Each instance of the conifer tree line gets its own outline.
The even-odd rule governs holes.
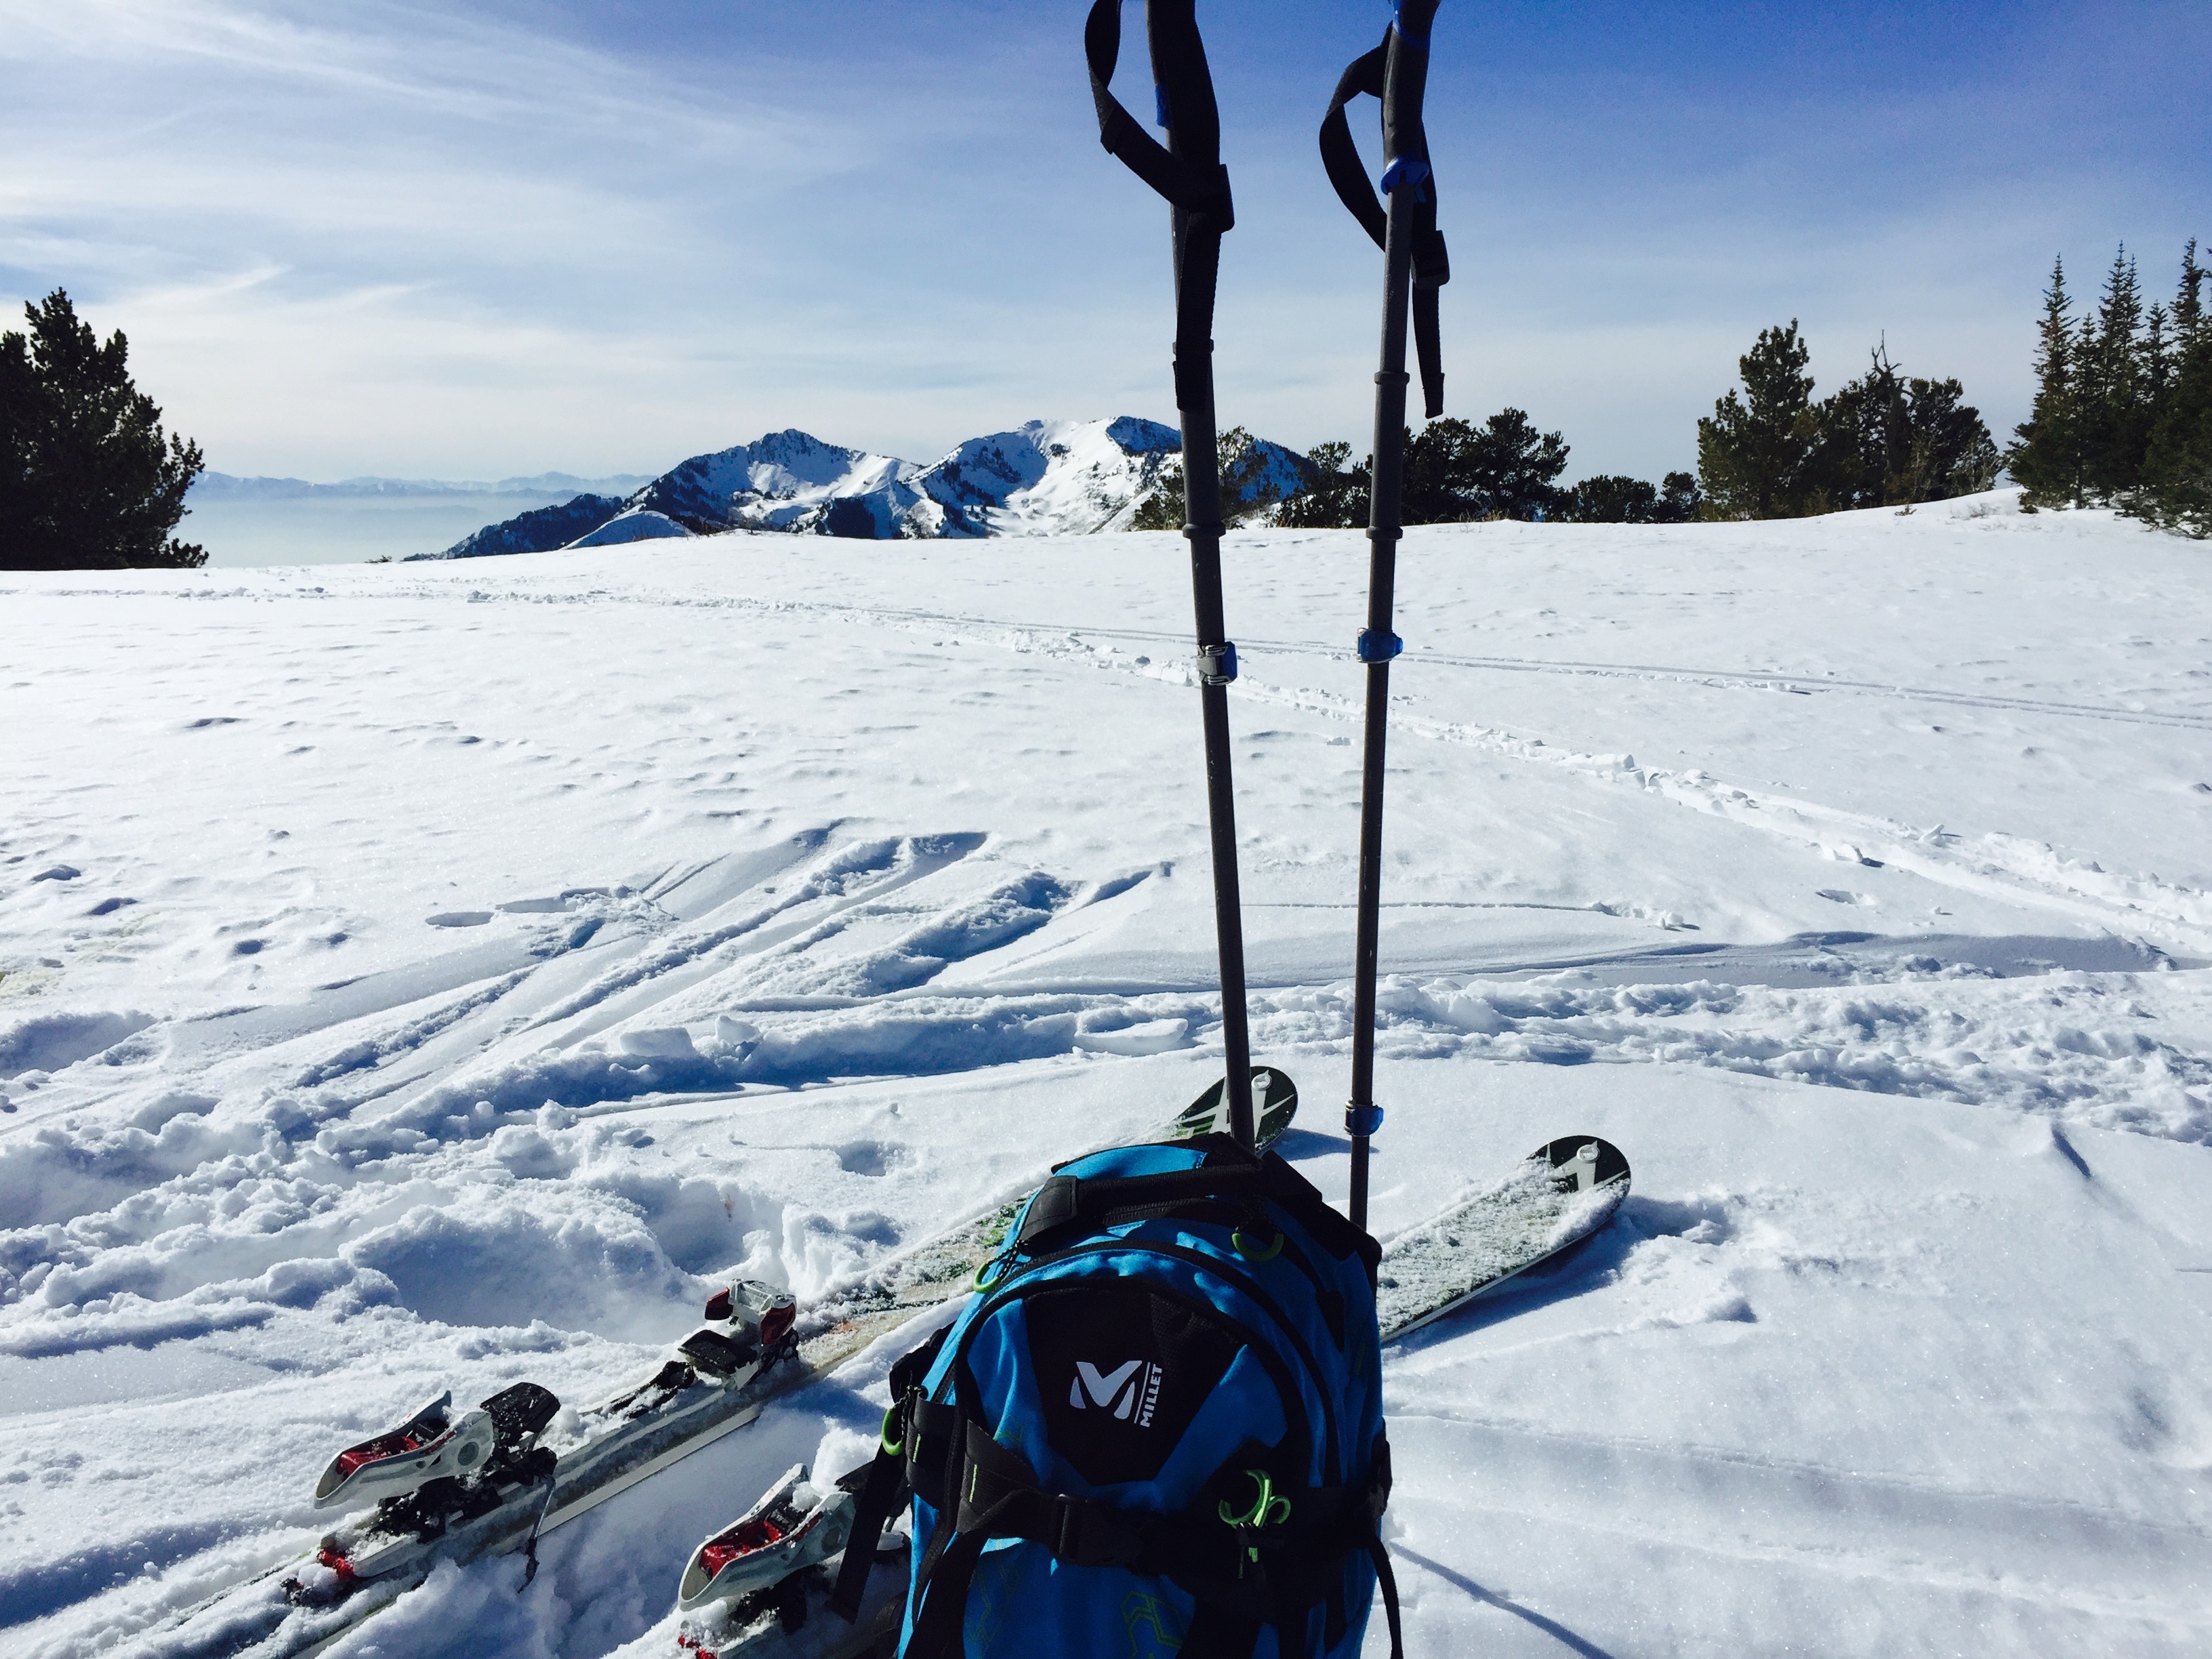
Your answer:
[[[118,330],[103,345],[89,325],[79,320],[66,292],[58,288],[36,307],[26,305],[27,331],[0,331],[0,569],[56,569],[148,567],[193,568],[205,562],[205,551],[171,536],[185,511],[185,496],[204,466],[198,446],[163,431],[161,409],[131,382],[125,336]]]
[[[1730,390],[1698,425],[1697,471],[1668,472],[1658,483],[1621,475],[1598,475],[1560,487],[1571,450],[1560,432],[1540,433],[1525,411],[1508,407],[1478,425],[1458,418],[1438,419],[1407,436],[1402,516],[1407,525],[1498,519],[1590,523],[1674,524],[1696,520],[1796,517],[1857,507],[1910,505],[1989,489],[2003,464],[1988,429],[1956,379],[1909,378],[1878,343],[1863,374],[1816,400],[1808,349],[1793,321],[1763,331],[1739,363],[1742,388]],[[1304,487],[1280,504],[1277,522],[1296,526],[1360,526],[1367,523],[1371,458],[1353,463],[1349,444],[1326,441],[1306,457]],[[1224,440],[1224,496],[1243,517],[1274,503],[1273,495],[1251,489],[1250,439],[1240,428]],[[1180,478],[1171,497],[1156,494],[1139,510],[1138,528],[1180,525]]]
[[[2212,535],[2212,322],[2203,315],[2204,270],[2193,238],[2183,253],[2179,282],[2172,306],[2156,301],[2145,309],[2136,263],[2120,248],[2096,305],[2076,321],[2061,258],[2046,289],[2035,365],[2038,387],[2029,420],[2019,426],[2005,461],[2023,490],[2024,507],[2107,505],[2196,537]]]
[[[1620,524],[1774,519],[1943,500],[1989,489],[2004,471],[2023,487],[2022,507],[2107,505],[2194,537],[2212,536],[2212,321],[2204,310],[2206,273],[2193,239],[2185,248],[2173,301],[2145,304],[2136,261],[2121,248],[2095,305],[2077,320],[2060,259],[2044,297],[2033,413],[2002,453],[1957,379],[1909,377],[1878,342],[1862,375],[1819,398],[1797,319],[1763,330],[1738,365],[1741,380],[1697,425],[1697,472],[1668,472],[1660,484],[1605,475],[1560,488],[1570,451],[1560,433],[1540,433],[1524,411],[1507,408],[1481,424],[1443,418],[1408,436],[1403,520],[1409,524],[1504,519]],[[1353,462],[1349,444],[1316,445],[1303,489],[1279,505],[1284,525],[1358,526],[1367,522],[1370,461]],[[1241,475],[1224,460],[1224,495],[1246,516],[1274,502],[1272,494],[1250,490],[1249,440],[1242,431]],[[1157,524],[1180,523],[1179,480],[1171,516],[1161,501]]]
[[[1698,424],[1698,467],[1708,520],[1756,520],[1796,517],[1857,508],[1910,506],[1985,490],[1994,484],[2002,462],[1986,426],[1955,378],[1936,380],[1905,375],[1881,343],[1872,349],[1867,371],[1824,398],[1814,399],[1808,351],[1794,319],[1786,325],[1765,329],[1739,363],[1743,394],[1732,388]]]

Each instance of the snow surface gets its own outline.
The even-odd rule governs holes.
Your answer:
[[[1152,1127],[1214,1074],[1218,1030],[1184,545],[1172,534],[873,546],[744,534],[444,566],[7,576],[0,909],[0,1650],[41,1658],[136,1651],[119,1637],[316,1537],[308,1490],[325,1460],[449,1386],[465,1401],[526,1377],[580,1402],[647,1369],[733,1271],[816,1292],[1020,1188],[1054,1158]],[[1395,1349],[1385,1374],[1399,1483],[1389,1521],[1413,1655],[2198,1654],[2212,1644],[2212,602],[2202,549],[2095,513],[2021,516],[2003,493],[1918,510],[1742,526],[1436,526],[1406,538],[1392,759],[1375,1224],[1402,1231],[1559,1133],[1602,1134],[1633,1162],[1634,1194],[1584,1251]],[[1256,1053],[1299,1078],[1307,1105],[1285,1152],[1341,1194],[1364,548],[1355,532],[1263,531],[1228,540],[1228,613],[1246,668],[1232,698]],[[673,1658],[672,1595],[687,1553],[799,1460],[826,1477],[866,1454],[894,1342],[551,1538],[527,1592],[512,1560],[447,1569],[333,1655]]]

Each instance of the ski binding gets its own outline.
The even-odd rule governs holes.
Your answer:
[[[317,1509],[403,1496],[436,1479],[477,1474],[494,1449],[496,1431],[489,1411],[480,1408],[453,1415],[450,1389],[433,1399],[396,1429],[339,1452],[325,1468],[314,1487],[313,1502]]]
[[[806,1465],[794,1465],[744,1516],[702,1542],[694,1553],[680,1579],[677,1605],[684,1613],[776,1588],[786,1577],[841,1553],[849,1533],[854,1495],[834,1486],[824,1494],[811,1485]]]

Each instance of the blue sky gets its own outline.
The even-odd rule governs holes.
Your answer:
[[[0,0],[0,303],[66,286],[96,326],[127,330],[141,380],[221,471],[313,477],[644,471],[787,424],[918,459],[1033,416],[1172,415],[1165,211],[1097,147],[1080,60],[1078,1],[659,0],[655,3],[249,3],[230,0]],[[2187,235],[2212,236],[2212,151],[2201,126],[2212,70],[2212,5],[2178,4],[1474,4],[1443,0],[1430,112],[1455,279],[1443,298],[1451,412],[1520,405],[1574,446],[1571,475],[1690,465],[1695,428],[1759,325],[1802,318],[1824,386],[1856,372],[1880,333],[1908,372],[1959,375],[2001,434],[2024,414],[2038,292],[2057,252],[2087,289],[2124,239],[2163,295]],[[1312,134],[1338,69],[1378,36],[1388,7],[1370,0],[1201,0],[1241,216],[1225,249],[1218,361],[1221,416],[1296,445],[1364,435],[1376,318],[1377,258],[1328,192]],[[1124,99],[1147,104],[1133,3]]]

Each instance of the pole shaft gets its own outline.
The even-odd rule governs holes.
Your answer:
[[[1367,629],[1380,640],[1392,634],[1396,547],[1400,538],[1408,375],[1405,370],[1413,242],[1407,191],[1400,189],[1389,197],[1385,249],[1385,289],[1376,401],[1370,524],[1370,563]],[[1378,653],[1367,669],[1355,971],[1355,1004],[1351,1105],[1358,1112],[1372,1107],[1381,872],[1389,681],[1389,656]],[[1369,1136],[1352,1134],[1349,1213],[1353,1224],[1364,1230],[1367,1219],[1370,1156]]]
[[[1210,331],[1218,274],[1220,233],[1194,223],[1192,213],[1176,206],[1170,217],[1177,307],[1175,378],[1183,452],[1187,536],[1191,560],[1195,630],[1200,653],[1227,643],[1219,559],[1223,527]],[[1225,684],[1201,684],[1200,693],[1222,1011],[1225,1090],[1232,1135],[1245,1147],[1255,1144],[1227,689]],[[1182,157],[1192,145],[1209,166],[1218,153],[1218,123],[1209,90],[1202,104],[1187,98],[1169,130],[1169,152]],[[1190,5],[1152,0],[1147,9],[1148,28],[1188,31],[1192,48],[1200,52]],[[1155,34],[1155,64],[1159,64],[1159,34]]]
[[[1226,1088],[1232,1134],[1245,1146],[1255,1144],[1250,1061],[1227,687],[1211,684],[1200,690],[1221,994]],[[1219,557],[1220,501],[1214,412],[1210,408],[1179,410],[1182,425],[1196,636],[1201,651],[1226,641]]]

